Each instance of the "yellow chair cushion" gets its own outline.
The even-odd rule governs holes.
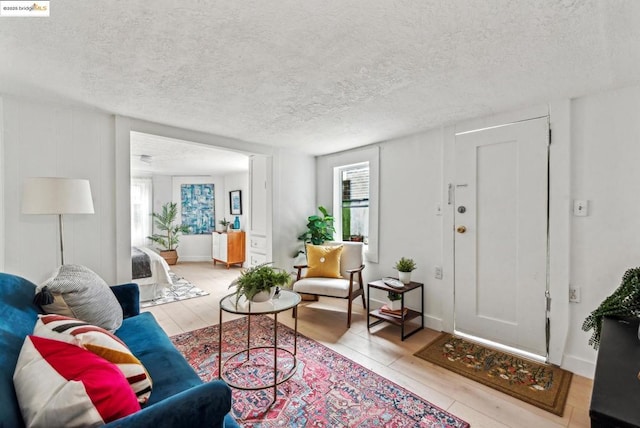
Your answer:
[[[340,259],[343,248],[343,245],[329,246],[324,246],[308,244],[306,247],[307,253],[307,261],[308,269],[305,277],[341,278],[340,270]]]

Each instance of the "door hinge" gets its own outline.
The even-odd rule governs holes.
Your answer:
[[[551,309],[551,296],[549,290],[546,290],[545,293],[546,304],[546,308],[547,314],[549,314]]]
[[[552,132],[551,128],[549,128],[548,143],[548,145],[551,145],[552,141]]]

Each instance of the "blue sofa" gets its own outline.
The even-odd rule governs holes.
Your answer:
[[[203,383],[158,324],[151,313],[139,313],[139,291],[136,283],[111,287],[123,309],[125,318],[121,327],[116,331],[116,335],[125,342],[136,357],[143,363],[153,382],[153,389],[148,403],[139,412],[109,423],[105,427],[195,427],[199,426],[214,427],[239,427],[229,413],[231,406],[231,391],[223,381]],[[32,333],[40,309],[32,303],[36,285],[25,279],[11,274],[0,273],[0,398],[0,427],[23,427],[24,424],[16,397],[12,379],[19,353],[26,336]]]

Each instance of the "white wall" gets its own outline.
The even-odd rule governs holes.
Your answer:
[[[584,97],[574,100],[571,105],[572,159],[572,198],[589,200],[589,215],[585,217],[571,217],[571,284],[581,288],[582,299],[580,303],[571,304],[569,332],[566,351],[567,359],[576,370],[587,370],[591,368],[597,353],[587,344],[590,334],[582,331],[581,326],[586,316],[619,286],[624,272],[629,268],[640,266],[640,197],[638,192],[640,179],[640,87],[632,87]]]
[[[640,171],[637,165],[640,154],[640,87],[632,87],[579,98],[572,101],[552,100],[549,105],[551,126],[554,134],[551,150],[551,231],[552,349],[554,361],[579,374],[592,377],[597,353],[588,345],[589,334],[582,331],[581,326],[586,316],[617,288],[626,269],[640,265],[640,234],[634,232],[640,222],[640,199],[637,195]],[[418,264],[413,278],[425,284],[425,323],[432,328],[450,330],[452,284],[452,232],[446,202],[446,184],[450,181],[451,147],[456,126],[380,143],[380,264],[368,263],[364,273],[366,281],[393,273],[393,262],[403,255],[414,258]],[[331,176],[318,171],[318,204],[332,205],[329,196],[332,183],[319,177]],[[572,199],[589,199],[590,216],[573,218],[570,213]],[[582,289],[582,303],[566,304],[569,282]],[[529,111],[507,112],[490,120],[504,119],[504,124],[527,113],[538,114],[540,109],[535,107]],[[444,280],[433,279],[434,265],[444,265]],[[436,203],[442,203],[444,217],[435,216]],[[480,119],[464,125],[487,124],[486,120]]]
[[[395,276],[394,264],[401,257],[410,257],[416,261],[418,269],[413,272],[413,279],[425,284],[425,321],[427,326],[438,330],[442,329],[441,293],[443,282],[432,277],[433,266],[442,264],[442,216],[436,216],[436,206],[441,203],[443,134],[441,130],[434,130],[377,144],[379,148],[379,222],[378,263],[367,261],[363,275],[366,282],[385,276]],[[345,164],[354,161],[353,154],[363,149],[318,158],[317,203],[333,210],[332,197],[332,168],[339,163],[340,158],[345,158]],[[407,304],[412,307],[420,307],[420,293],[409,293]],[[384,293],[376,293],[372,299],[384,299]],[[325,158],[333,158],[327,163]]]
[[[113,116],[89,110],[44,103],[39,101],[3,96],[2,120],[4,129],[4,154],[6,158],[4,174],[4,243],[6,250],[4,260],[4,270],[23,276],[35,282],[43,281],[60,263],[57,217],[53,215],[23,215],[20,210],[24,178],[38,176],[53,176],[89,179],[93,196],[95,215],[69,215],[64,217],[65,235],[65,262],[86,265],[112,284],[115,280],[115,225],[114,154],[113,150],[114,128]]]
[[[308,216],[316,212],[315,167],[315,158],[300,152],[279,150],[274,158],[273,171],[273,218],[272,222],[273,238],[273,261],[275,265],[288,270],[293,270],[293,255],[302,246],[302,242],[296,238],[305,230]]]

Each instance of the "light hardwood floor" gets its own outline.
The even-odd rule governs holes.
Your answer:
[[[563,418],[559,417],[413,356],[413,353],[435,338],[440,333],[426,329],[401,342],[399,327],[383,324],[367,331],[365,312],[359,299],[354,301],[354,319],[350,329],[346,329],[346,301],[338,299],[322,299],[318,302],[303,302],[299,310],[299,332],[329,347],[434,404],[469,422],[474,427],[590,427],[588,411],[593,381],[574,374]],[[228,285],[240,272],[240,268],[227,269],[223,266],[203,263],[181,263],[171,268],[177,273],[211,294],[207,296],[154,307],[145,310],[153,313],[167,334],[173,335],[219,323],[219,299],[230,292]],[[288,311],[279,315],[278,321],[293,328],[292,314]],[[232,315],[224,313],[223,321],[232,320]]]

